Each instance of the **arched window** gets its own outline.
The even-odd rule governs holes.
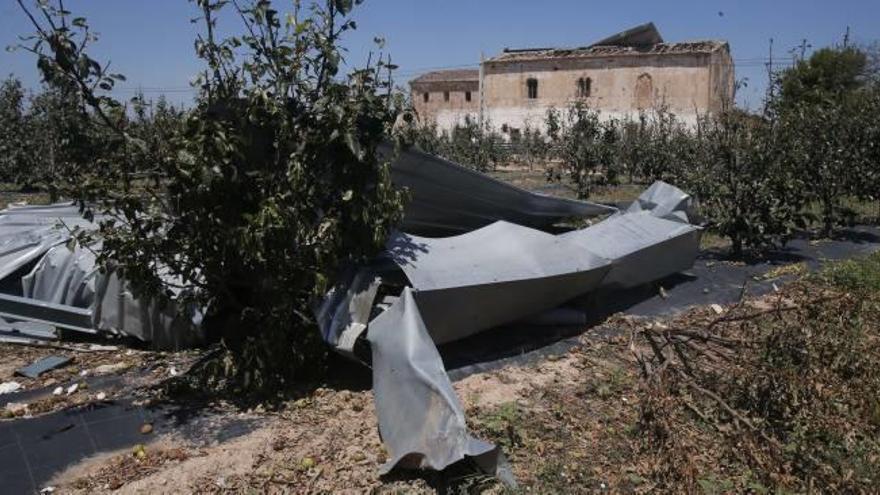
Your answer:
[[[529,78],[527,81],[527,93],[529,99],[538,99],[538,80],[534,78]]]
[[[423,99],[424,103],[428,103],[430,99],[430,93],[428,92],[424,92],[423,95]]]
[[[579,78],[577,82],[577,94],[579,98],[587,98],[591,96],[591,90],[592,82],[591,78],[587,77],[588,78]]]
[[[450,100],[450,93],[449,91],[445,91],[444,94],[444,100],[445,102],[449,102]]]
[[[635,91],[636,107],[641,110],[652,108],[654,105],[654,94],[653,81],[651,75],[647,73],[643,73],[637,78]]]

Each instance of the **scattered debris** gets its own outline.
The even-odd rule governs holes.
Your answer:
[[[129,369],[131,365],[125,362],[119,362],[111,364],[101,365],[97,367],[92,370],[93,374],[98,376],[121,373]]]
[[[5,410],[12,414],[14,416],[22,416],[26,414],[28,410],[29,405],[25,403],[19,403],[11,402],[6,404]]]
[[[141,428],[140,430],[141,434],[146,435],[147,435],[153,432],[153,425],[149,423],[145,423]]]
[[[53,395],[55,396],[59,396],[63,394],[64,392],[64,387],[60,386],[57,386],[53,391]]]
[[[79,388],[79,383],[75,383],[71,385],[66,389],[66,395],[70,396],[71,395],[75,393],[76,393]]]
[[[10,382],[5,382],[0,385],[0,395],[12,393],[16,392],[22,389],[22,385],[17,382],[12,381]]]
[[[59,368],[71,362],[73,360],[69,357],[63,356],[49,356],[38,361],[24,368],[16,370],[16,374],[30,378],[35,379],[44,373],[54,369]]]
[[[719,315],[723,313],[724,309],[718,304],[711,304],[710,307],[715,313]]]

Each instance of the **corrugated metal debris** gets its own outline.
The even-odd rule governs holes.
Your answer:
[[[495,471],[500,461],[498,448],[469,436],[463,411],[435,346],[461,339],[494,327],[539,315],[596,289],[624,289],[659,279],[691,267],[698,252],[702,229],[696,225],[689,196],[673,186],[658,181],[625,211],[590,203],[554,198],[521,190],[441,159],[415,152],[405,152],[393,167],[395,181],[410,188],[413,197],[402,228],[389,239],[385,253],[368,266],[352,270],[316,311],[324,338],[340,352],[353,356],[356,343],[365,337],[372,351],[373,383],[380,433],[391,455],[382,472],[401,466],[440,470],[469,456],[490,473]],[[605,214],[611,216],[589,227],[558,234],[551,233],[558,222],[571,217],[589,218]]]

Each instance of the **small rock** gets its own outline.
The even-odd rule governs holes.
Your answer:
[[[718,304],[713,304],[709,306],[715,313],[720,315],[721,314],[724,312],[723,308]]]
[[[710,293],[710,289],[708,288],[703,288],[702,291],[703,294],[708,294]]]
[[[88,370],[82,370],[81,372],[80,370],[79,376],[80,376],[84,377],[88,375]]]
[[[179,371],[174,367],[173,366],[167,371],[169,371],[169,375],[172,377],[175,377],[179,375]]]
[[[59,396],[63,394],[64,392],[64,388],[61,386],[57,386],[53,391],[53,395],[55,396]]]
[[[79,388],[79,384],[77,383],[72,384],[74,385],[69,386],[66,390],[66,395],[71,395],[75,393],[78,389]]]
[[[91,344],[88,349],[91,351],[115,351],[120,350],[118,346],[109,345]]]
[[[140,431],[142,434],[147,435],[153,432],[153,425],[149,423],[146,423],[141,427]]]
[[[5,410],[9,412],[13,416],[21,416],[25,415],[28,409],[28,404],[11,402],[6,404]]]
[[[310,457],[305,457],[301,459],[300,465],[303,470],[308,470],[314,467],[316,463],[314,459]]]
[[[120,373],[129,369],[130,365],[124,362],[120,362],[113,364],[101,365],[95,368],[93,371],[96,375],[104,375]]]
[[[102,392],[101,392],[96,395],[96,399],[99,401],[101,401],[105,400],[107,396],[106,393]]]
[[[5,382],[0,385],[0,395],[17,392],[23,387],[20,383],[13,381],[9,382]]]

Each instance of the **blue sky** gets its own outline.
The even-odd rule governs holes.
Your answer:
[[[748,86],[739,95],[740,104],[753,108],[759,106],[767,80],[765,66],[770,38],[774,38],[775,54],[782,63],[789,59],[789,51],[806,39],[813,48],[841,42],[848,25],[854,43],[869,43],[880,38],[880,0],[792,0],[614,1],[572,0],[366,0],[354,13],[360,29],[345,39],[351,65],[363,63],[376,35],[386,38],[386,50],[400,68],[396,81],[401,85],[422,71],[436,68],[477,66],[481,52],[489,56],[507,47],[581,46],[618,31],[648,21],[654,21],[667,41],[714,38],[729,41],[737,67],[737,79],[748,79]],[[164,93],[174,102],[187,102],[193,94],[187,85],[200,66],[193,52],[192,40],[196,29],[188,20],[198,14],[193,4],[184,0],[66,0],[66,8],[88,18],[94,30],[102,35],[92,54],[98,60],[111,60],[114,70],[125,74],[129,79],[120,85],[119,96],[128,96],[141,86],[150,97]],[[0,5],[0,46],[15,44],[18,36],[32,31],[14,0],[1,0]],[[32,89],[40,84],[34,58],[25,52],[0,52],[0,76],[16,74]],[[239,29],[235,18],[222,19],[225,30]],[[291,2],[276,0],[276,6],[284,11]]]

